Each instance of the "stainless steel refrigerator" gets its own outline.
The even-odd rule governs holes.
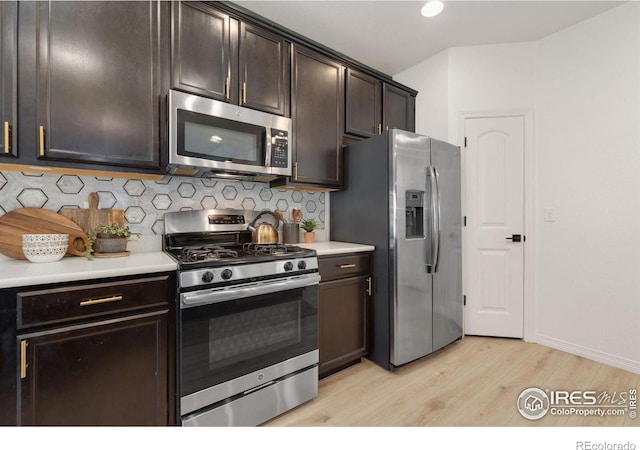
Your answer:
[[[461,174],[460,148],[448,143],[402,130],[393,130],[344,148],[345,190],[330,194],[330,234],[332,240],[374,245],[370,346],[368,358],[381,366],[391,370],[429,354],[460,338],[462,334],[462,311],[463,307],[461,245]]]

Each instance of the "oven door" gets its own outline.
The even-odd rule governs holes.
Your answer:
[[[185,415],[260,386],[318,363],[318,275],[308,277],[307,286],[300,286],[300,282],[291,283],[300,287],[275,291],[268,285],[265,290],[255,286],[247,288],[250,295],[246,296],[241,289],[234,289],[234,298],[226,299],[224,295],[218,298],[212,293],[215,303],[205,304],[199,297],[198,305],[181,309],[181,364],[181,415]],[[278,285],[286,284],[279,280]]]

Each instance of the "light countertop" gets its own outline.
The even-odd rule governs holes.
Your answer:
[[[172,271],[177,270],[177,263],[163,251],[156,251],[132,252],[129,256],[114,258],[96,258],[90,261],[83,257],[68,256],[59,261],[47,263],[32,263],[26,260],[0,259],[0,288],[6,288],[64,282],[98,279],[112,277]],[[318,256],[333,255],[360,252],[373,251],[375,246],[333,241],[322,241],[311,244],[299,243],[299,246],[316,250]]]
[[[329,255],[350,253],[372,251],[376,249],[373,245],[368,245],[349,243],[334,241],[322,241],[320,242],[316,242],[312,244],[300,243],[298,245],[304,248],[316,250],[318,256],[324,256]]]
[[[129,256],[113,258],[96,258],[90,261],[83,257],[68,256],[63,258],[59,261],[46,263],[33,263],[26,260],[18,260],[12,259],[0,260],[0,288],[27,286],[62,282],[97,279],[118,276],[137,275],[177,270],[177,265],[175,261],[162,251],[151,251],[149,252],[132,252]]]

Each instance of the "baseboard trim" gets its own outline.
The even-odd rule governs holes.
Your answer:
[[[535,341],[536,343],[562,351],[621,369],[626,370],[633,373],[640,374],[640,362],[599,351],[544,335],[536,334]]]

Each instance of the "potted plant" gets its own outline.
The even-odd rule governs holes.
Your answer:
[[[117,223],[111,224],[100,224],[96,226],[92,233],[88,236],[86,254],[87,259],[93,259],[93,253],[119,253],[126,252],[127,242],[139,237],[139,233],[132,233],[127,225],[121,225]]]
[[[305,231],[304,235],[304,239],[305,243],[313,243],[315,239],[315,234],[314,230],[319,226],[316,220],[311,218],[312,219],[303,219],[301,222],[301,226]]]

